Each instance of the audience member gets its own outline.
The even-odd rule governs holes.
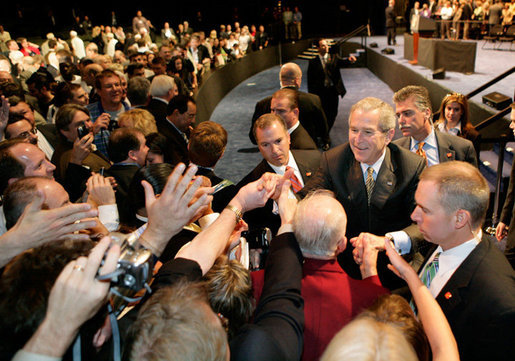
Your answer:
[[[187,146],[189,139],[189,134],[195,121],[196,113],[196,104],[193,98],[187,96],[179,95],[170,100],[167,106],[167,116],[164,118],[157,118],[156,121],[157,127],[159,132],[166,137],[171,147],[181,162],[189,163]]]

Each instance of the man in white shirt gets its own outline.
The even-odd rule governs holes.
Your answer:
[[[394,143],[411,151],[425,158],[428,166],[454,160],[466,161],[476,167],[478,166],[477,158],[473,143],[466,139],[441,132],[433,129],[431,103],[428,90],[424,87],[420,86],[406,86],[395,93],[393,99],[396,109],[396,114],[403,137],[395,141]]]
[[[295,176],[290,178],[292,185],[293,193],[299,191],[314,173],[318,167],[321,153],[317,150],[290,150],[290,135],[287,130],[287,126],[282,118],[274,114],[267,114],[260,116],[254,125],[254,133],[260,152],[264,159],[246,176],[235,186],[238,190],[247,184],[258,179],[266,172],[275,173],[282,175],[290,168],[292,168]],[[273,200],[269,200],[264,207],[249,212],[245,214],[244,219],[248,224],[250,229],[265,227],[270,228],[275,235],[280,225],[280,219]]]
[[[424,159],[403,148],[391,143],[395,131],[396,119],[392,108],[380,99],[369,97],[361,100],[351,108],[349,120],[349,143],[335,147],[323,154],[318,172],[300,193],[304,195],[311,190],[320,188],[332,190],[348,214],[347,237],[354,243],[354,238],[360,238],[364,235],[381,235],[394,231],[394,237],[412,238],[417,239],[422,237],[410,219],[410,215],[415,206],[414,195],[418,182],[418,177],[425,166]],[[352,260],[352,248],[350,244],[338,257],[339,263],[352,278],[361,278],[359,268]],[[389,288],[400,287],[399,281],[391,276],[390,272],[386,269],[387,260],[381,254],[378,263],[382,284]],[[376,237],[380,239],[384,244],[384,237]]]
[[[411,217],[417,224],[424,237],[432,246],[419,275],[439,304],[447,318],[457,342],[461,360],[513,360],[515,355],[512,343],[515,338],[515,273],[505,257],[488,237],[482,237],[481,228],[488,208],[490,191],[486,181],[476,168],[467,163],[454,161],[444,163],[427,168],[421,175],[415,198],[417,205]]]

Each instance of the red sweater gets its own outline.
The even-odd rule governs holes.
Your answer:
[[[302,360],[307,361],[318,360],[335,334],[358,314],[373,303],[378,296],[390,292],[385,288],[383,288],[377,275],[363,280],[357,280],[350,277],[343,271],[336,260],[319,260],[306,258],[303,266],[302,293],[305,303],[304,313],[305,317],[304,342]],[[264,280],[264,271],[251,272],[255,299],[259,302]]]

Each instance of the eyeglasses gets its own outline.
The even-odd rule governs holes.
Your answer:
[[[16,137],[14,138],[22,139],[26,139],[31,138],[31,135],[36,135],[37,133],[37,131],[35,127],[33,127],[30,131],[26,131],[21,133]]]

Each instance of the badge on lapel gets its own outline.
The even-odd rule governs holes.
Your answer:
[[[449,152],[446,154],[447,158],[450,158],[448,159],[452,158],[453,154],[450,152]]]
[[[313,174],[310,172],[306,172],[306,176],[309,177]]]

